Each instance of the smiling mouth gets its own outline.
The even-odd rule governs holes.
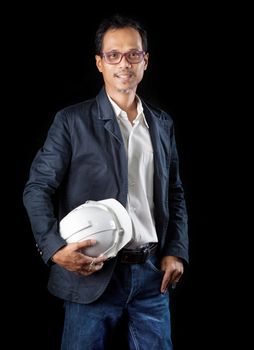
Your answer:
[[[129,84],[132,80],[133,75],[129,74],[124,74],[126,75],[120,74],[122,75],[116,75],[115,77],[117,78],[118,82],[119,82],[123,84]]]
[[[134,73],[128,72],[123,72],[121,73],[117,73],[116,72],[115,77],[125,80],[129,80],[128,79],[132,78],[133,74]]]

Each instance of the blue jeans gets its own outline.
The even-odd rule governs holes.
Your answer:
[[[112,334],[123,314],[126,313],[128,322],[128,341],[130,350],[172,350],[169,302],[169,293],[164,294],[160,293],[160,289],[163,273],[159,268],[157,258],[153,256],[143,264],[132,264],[118,263],[112,278],[107,288],[101,297],[91,304],[81,304],[70,302],[65,302],[65,318],[63,335],[62,340],[62,350],[100,350],[107,349],[108,339]]]

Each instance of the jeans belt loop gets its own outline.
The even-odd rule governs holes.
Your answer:
[[[145,263],[145,262],[147,259],[149,255],[149,248],[147,247],[143,249],[142,254],[142,262],[140,263]]]

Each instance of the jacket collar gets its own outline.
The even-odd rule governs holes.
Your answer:
[[[119,126],[117,122],[114,110],[109,100],[104,87],[103,87],[99,93],[96,97],[97,104],[98,108],[98,118],[106,122],[105,127],[118,141],[122,143],[123,141]],[[157,149],[157,140],[161,138],[170,127],[171,122],[165,115],[161,110],[157,109],[158,110],[152,109],[141,99],[142,104],[145,117],[148,125],[149,125],[153,146]]]
[[[107,94],[104,86],[100,91],[96,98],[98,109],[98,118],[102,120],[106,120],[115,119],[115,113],[113,108],[108,98]],[[143,108],[146,120],[149,126],[154,121],[156,124],[157,122],[163,126],[167,120],[167,119],[163,118],[163,112],[159,111],[159,109],[155,116],[155,114],[142,99],[140,99],[142,103]]]
[[[105,87],[104,86],[96,97],[96,99],[98,107],[98,118],[102,120],[106,120],[115,119],[115,114],[112,106],[107,96],[105,89]]]

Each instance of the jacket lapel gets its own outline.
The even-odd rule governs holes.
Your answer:
[[[167,162],[170,158],[170,152],[171,154],[170,145],[170,129],[172,122],[164,117],[161,111],[156,117],[153,111],[142,101],[143,106],[146,119],[149,126],[149,130],[154,152],[154,163],[157,170],[158,175],[162,175],[161,172],[163,171],[164,167],[168,168],[169,166],[168,162]]]
[[[158,115],[155,115],[153,111],[142,101],[142,103],[146,119],[149,126],[149,130],[154,153],[154,201],[155,207],[158,211],[162,210],[163,206],[162,198],[167,187],[169,172],[170,156],[171,152],[170,141],[170,129],[172,122],[168,119],[163,116],[162,112],[159,111]]]
[[[116,179],[118,186],[118,193],[116,198],[125,206],[127,201],[128,185],[128,165],[124,143],[120,129],[113,109],[109,101],[104,88],[103,88],[97,96],[96,98],[97,102],[98,114],[97,113],[98,118],[104,125],[102,126],[106,132],[108,136],[105,140],[109,149],[109,153],[112,160],[112,165],[114,169],[114,173],[116,174]]]
[[[98,104],[99,114],[98,112],[98,117],[99,119],[104,121],[105,122],[104,126],[107,131],[120,143],[123,144],[123,140],[119,126],[117,121],[112,107],[109,101],[104,88],[103,88],[97,96],[96,99]]]

